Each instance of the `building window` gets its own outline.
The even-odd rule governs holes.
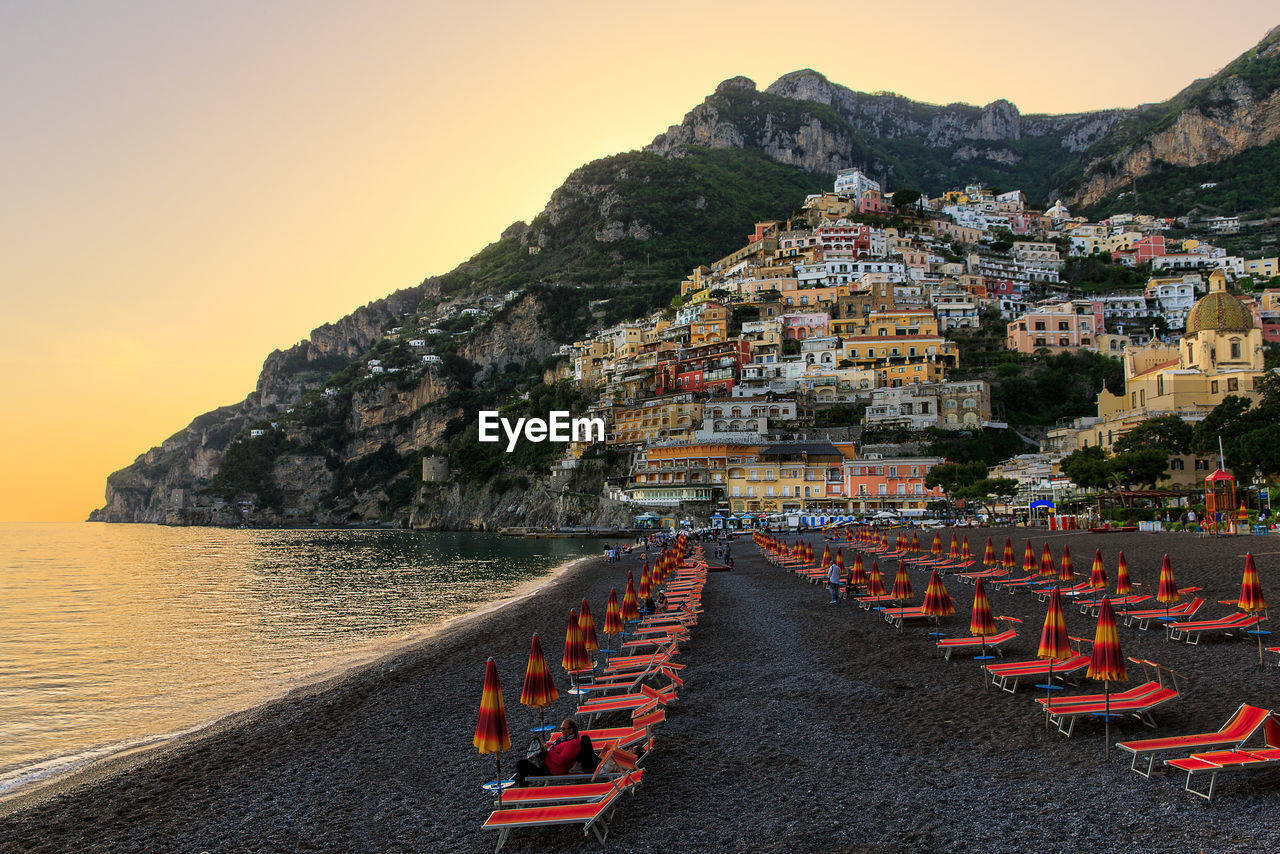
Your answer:
[[[1238,379],[1234,378],[1229,378],[1227,381],[1227,391],[1238,391]]]
[[[1240,341],[1234,338],[1230,343],[1230,358],[1234,360],[1241,358],[1241,348]]]
[[[1211,382],[1211,393],[1216,394],[1219,392],[1219,383],[1216,379]]]

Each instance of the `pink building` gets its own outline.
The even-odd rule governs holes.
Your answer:
[[[1039,306],[1007,324],[1007,349],[1029,354],[1045,348],[1053,352],[1073,351],[1096,348],[1096,335],[1105,332],[1103,305],[1100,301],[1076,300],[1062,303]]]
[[[825,313],[798,313],[796,314],[786,314],[781,318],[783,337],[787,339],[803,340],[808,338],[826,335],[829,321],[829,315]]]
[[[857,504],[858,510],[899,509],[906,507],[924,508],[928,502],[942,499],[946,496],[940,488],[926,488],[924,481],[929,469],[945,461],[939,457],[916,457],[914,458],[866,459],[846,460],[842,467],[844,497]]]

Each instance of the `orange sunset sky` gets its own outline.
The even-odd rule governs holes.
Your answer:
[[[304,339],[312,328],[468,258],[513,221],[532,218],[573,168],[598,157],[641,147],[696,105],[724,79],[742,73],[763,87],[788,71],[809,66],[856,90],[893,90],[918,100],[982,104],[1004,96],[1025,112],[1069,112],[1165,100],[1196,78],[1214,73],[1280,22],[1272,2],[1063,3],[943,2],[684,3],[335,2],[18,2],[0,3],[0,282],[5,300],[0,322],[0,520],[79,520],[102,503],[105,478],[209,409],[238,401],[251,391],[266,354]]]

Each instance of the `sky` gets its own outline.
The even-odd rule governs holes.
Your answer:
[[[1059,7],[1024,2],[812,2],[796,8],[756,2],[543,3],[325,2],[10,0],[0,5],[0,288],[0,521],[80,520],[102,503],[106,477],[212,408],[238,402],[253,389],[264,358],[366,303],[450,269],[489,243],[510,223],[533,218],[572,170],[593,159],[643,147],[728,78],[745,74],[763,88],[788,71],[808,67],[861,92],[888,90],[931,103],[1013,101],[1024,112],[1071,112],[1160,101],[1230,62],[1280,21],[1273,2],[1218,2],[1208,23],[1201,3],[1075,2]]]

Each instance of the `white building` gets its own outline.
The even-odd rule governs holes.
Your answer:
[[[839,195],[848,196],[862,200],[870,192],[881,193],[881,185],[864,174],[857,168],[841,170],[837,174],[834,185],[834,192]]]

